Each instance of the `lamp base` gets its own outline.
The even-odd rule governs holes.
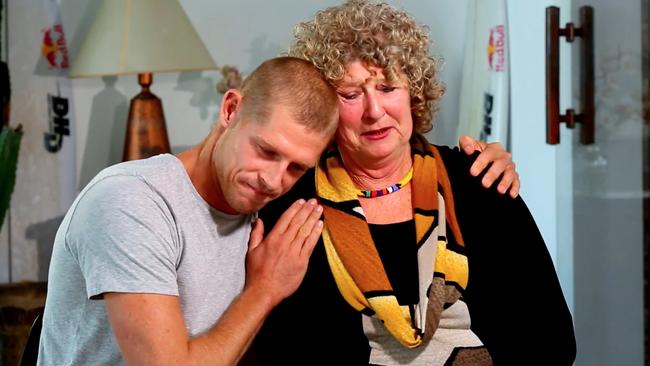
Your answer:
[[[161,100],[151,92],[149,88],[153,80],[152,73],[143,73],[138,75],[139,83],[143,90],[131,100],[126,132],[125,142],[123,156],[123,161],[147,158],[156,155],[170,152],[170,146],[165,123]]]

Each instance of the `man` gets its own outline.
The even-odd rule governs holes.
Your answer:
[[[250,228],[255,212],[268,202],[286,192],[307,169],[315,165],[319,156],[333,136],[338,118],[338,101],[335,93],[308,61],[285,57],[266,61],[247,78],[240,91],[230,90],[224,96],[216,126],[202,143],[178,156],[166,155],[116,165],[103,171],[89,183],[69,210],[57,234],[54,245],[39,353],[39,364],[154,364],[158,365],[233,364],[240,358],[272,307],[295,290],[302,279],[312,250],[321,232],[321,208],[313,201],[297,201],[283,216],[281,224],[264,237],[263,223],[258,219]]]

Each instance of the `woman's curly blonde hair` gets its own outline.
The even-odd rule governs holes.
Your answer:
[[[399,71],[403,72],[408,78],[411,107],[415,132],[425,133],[431,130],[433,114],[437,109],[437,102],[444,93],[444,86],[438,78],[439,61],[429,55],[429,45],[428,28],[417,23],[411,16],[384,3],[362,0],[353,0],[338,6],[331,7],[317,12],[313,20],[299,23],[294,30],[295,41],[289,50],[289,55],[310,60],[331,84],[335,85],[344,78],[346,64],[357,60],[369,65],[381,67],[390,83],[399,80]]]

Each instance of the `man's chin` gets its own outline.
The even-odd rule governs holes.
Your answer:
[[[257,212],[263,208],[270,200],[266,200],[268,201],[252,201],[242,202],[236,209],[239,213],[244,214],[251,214]]]

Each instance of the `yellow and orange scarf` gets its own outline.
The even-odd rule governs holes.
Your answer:
[[[372,238],[353,183],[346,171],[336,150],[329,151],[321,160],[315,174],[317,194],[324,209],[324,223],[323,238],[329,264],[341,294],[349,304],[357,310],[373,314],[381,320],[390,334],[405,347],[414,348],[431,339],[437,329],[444,309],[458,300],[468,281],[468,263],[463,251],[463,239],[455,214],[451,187],[444,164],[437,149],[422,138],[415,138],[412,145],[414,175],[412,182],[412,201],[417,243],[397,243],[401,245],[418,245],[419,285],[419,302],[412,317],[408,307],[399,305],[395,296]],[[447,227],[453,236],[453,245],[448,245],[446,233]]]

